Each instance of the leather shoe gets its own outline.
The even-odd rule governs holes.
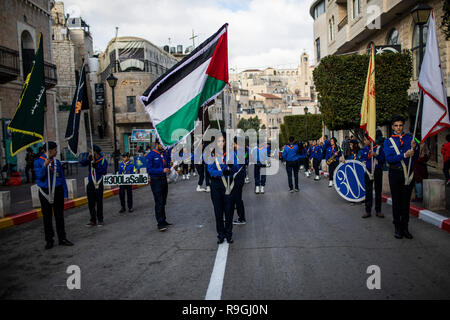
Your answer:
[[[223,237],[222,239],[219,239],[217,240],[217,244],[222,244],[224,241]]]
[[[362,217],[362,218],[366,218],[371,217],[371,214],[366,212]]]
[[[379,212],[375,214],[377,215],[376,216],[380,218],[384,218],[385,217],[383,213]]]
[[[125,208],[121,208],[119,212],[120,213],[122,213],[126,211]]]
[[[403,235],[400,229],[401,228],[396,227],[395,230],[394,237],[398,239],[402,239],[403,237]]]
[[[68,246],[73,246],[74,244],[68,240],[66,239],[61,240],[59,241],[59,245]]]
[[[130,213],[134,211],[133,207],[132,209],[131,207],[128,211],[129,213],[130,211]]]
[[[408,239],[413,239],[413,237],[411,233],[408,233],[410,232],[406,229],[407,230],[403,230],[402,234],[404,235],[402,236]]]
[[[227,243],[232,244],[234,241],[232,238],[227,238]]]
[[[53,242],[47,242],[45,246],[46,251],[47,250],[53,248],[54,244]]]

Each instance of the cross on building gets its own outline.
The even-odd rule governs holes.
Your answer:
[[[189,39],[193,41],[193,46],[195,49],[195,38],[196,38],[199,36],[194,34],[194,30],[192,30],[192,37],[190,38]]]

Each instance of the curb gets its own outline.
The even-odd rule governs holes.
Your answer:
[[[437,227],[450,233],[450,218],[441,215],[427,209],[410,204],[410,215],[411,215],[433,225]],[[392,206],[392,198],[387,195],[382,194],[382,201]],[[320,171],[320,174],[327,177],[329,175],[328,172]]]
[[[0,229],[3,229],[11,227],[38,219],[42,217],[42,211],[40,207],[35,209],[3,218],[0,218]],[[88,203],[87,196],[82,197],[73,199],[74,200],[69,200],[64,203],[64,210],[80,207]],[[119,188],[114,188],[103,192],[103,199],[105,199],[119,194]],[[132,190],[139,188],[146,186],[147,185],[133,185]]]

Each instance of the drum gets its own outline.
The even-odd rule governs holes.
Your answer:
[[[346,160],[346,162],[340,164],[335,170],[333,178],[334,182],[334,186],[339,195],[348,201],[353,202],[359,202],[365,200],[365,182],[364,177],[365,171],[365,167],[363,163],[359,161],[355,160]]]

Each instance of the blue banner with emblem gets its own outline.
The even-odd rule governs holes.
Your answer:
[[[353,202],[359,202],[365,199],[365,179],[364,181],[365,168],[362,162],[355,160],[346,160],[346,162],[339,165],[336,169],[333,176],[334,184],[336,190],[341,197],[348,201]]]

